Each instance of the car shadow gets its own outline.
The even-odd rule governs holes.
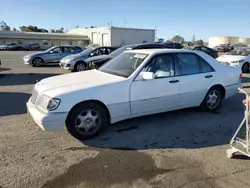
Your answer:
[[[143,150],[148,149],[171,148],[200,148],[228,144],[230,140],[243,118],[243,106],[241,102],[245,96],[239,93],[237,96],[225,101],[221,109],[216,113],[212,113],[202,112],[194,108],[187,109],[154,115],[137,118],[121,122],[107,127],[106,131],[99,136],[93,139],[82,141],[85,144],[92,147],[126,150]]]
[[[30,96],[31,95],[26,93],[10,92],[0,92],[0,117],[6,116],[13,115],[23,114],[27,112],[26,109],[26,103],[28,100]]]
[[[58,75],[60,74],[56,74],[50,73],[52,74],[32,73],[24,73],[16,74],[10,73],[12,74],[1,74],[0,79],[0,86],[5,86],[22,85],[27,85],[34,84],[43,79],[49,77]]]
[[[0,67],[0,72],[12,70],[9,68],[4,68]],[[1,73],[0,75],[1,77]]]

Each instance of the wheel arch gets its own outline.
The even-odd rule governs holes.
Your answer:
[[[107,114],[109,124],[111,121],[111,119],[110,112],[106,105],[102,102],[98,100],[92,99],[93,100],[88,100],[80,102],[76,104],[72,107],[68,113],[67,117],[66,118],[66,122],[71,112],[76,108],[81,105],[88,103],[94,103],[99,105],[104,108]]]
[[[226,91],[224,86],[220,84],[216,84],[212,86],[212,88],[211,86],[207,92],[210,90],[214,88],[220,88],[223,93],[222,92],[222,96],[224,99],[226,95]]]

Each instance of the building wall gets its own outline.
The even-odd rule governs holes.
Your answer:
[[[111,27],[111,45],[114,46],[127,45],[131,44],[144,43],[154,43],[155,41],[155,30],[137,29],[127,28],[123,28]]]
[[[84,47],[88,45],[89,44],[89,40],[87,36],[85,35],[61,34],[53,33],[39,33],[19,32],[12,32],[0,31],[0,44],[3,44],[11,42],[22,44],[33,43],[31,42],[39,43],[42,49],[46,49],[54,45],[65,45],[70,44],[79,46]]]
[[[91,44],[103,45],[103,40],[102,42],[103,37],[103,33],[104,34],[108,35],[108,40],[106,45],[109,46],[111,46],[111,31],[110,27],[100,27],[96,28],[75,28],[67,32],[67,33],[71,34],[84,35],[88,36],[89,39]]]
[[[155,41],[155,30],[145,29],[122,28],[114,27],[99,27],[97,28],[75,28],[67,32],[68,34],[87,35],[90,40],[92,44],[104,45],[109,46],[116,46],[132,44],[145,42],[146,43],[154,43]]]
[[[209,47],[213,48],[214,47],[221,44],[234,44],[243,43],[249,45],[250,45],[250,38],[246,38],[234,37],[210,37],[209,40]]]

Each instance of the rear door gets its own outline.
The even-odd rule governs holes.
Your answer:
[[[181,75],[179,79],[180,83],[180,91],[179,104],[181,108],[191,107],[200,105],[200,104],[204,98],[208,90],[212,85],[212,84],[216,77],[216,73],[214,69],[209,65],[209,63],[199,56],[193,53],[177,53],[175,57],[180,70]]]

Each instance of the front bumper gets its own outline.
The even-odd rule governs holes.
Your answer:
[[[31,59],[27,59],[23,58],[24,64],[30,65],[31,63],[32,65],[32,60]]]
[[[59,66],[64,69],[69,70],[71,70],[71,67],[70,69],[71,65],[70,64],[62,61],[60,61]]]
[[[28,115],[29,114],[30,114],[35,122],[39,125],[39,127],[46,131],[63,131],[65,126],[65,122],[68,114],[67,112],[59,113],[46,113],[42,111],[32,104],[29,99],[29,101],[26,103]]]

